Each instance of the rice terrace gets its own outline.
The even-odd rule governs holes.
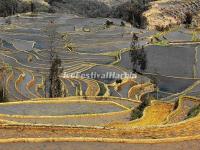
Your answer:
[[[114,150],[200,150],[200,142],[200,0],[0,0],[0,150]]]

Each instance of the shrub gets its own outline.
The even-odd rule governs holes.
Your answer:
[[[52,7],[50,7],[48,11],[48,13],[55,13],[57,11]]]
[[[108,29],[111,25],[115,25],[114,24],[112,21],[108,20],[107,20],[105,24]]]
[[[151,100],[149,99],[144,99],[142,102],[137,108],[133,109],[133,112],[132,110],[130,121],[140,118],[143,116],[143,111],[144,111],[146,107],[150,106],[151,102]]]
[[[122,20],[120,26],[124,27],[125,25],[125,24]]]
[[[98,96],[104,96],[105,92],[106,94],[106,89],[103,83],[99,82],[98,83],[98,84],[100,88],[100,93],[99,91]]]
[[[122,79],[117,79],[116,82],[117,84],[122,83]]]
[[[193,17],[191,13],[189,12],[188,11],[185,15],[185,19],[184,24],[189,25],[192,23]]]
[[[129,120],[134,120],[142,117],[143,113],[142,111],[137,108],[133,110],[131,114],[131,119]]]
[[[193,118],[191,117],[196,117],[200,112],[200,105],[199,105],[197,106],[196,106],[190,109],[190,110],[187,115],[186,119]]]

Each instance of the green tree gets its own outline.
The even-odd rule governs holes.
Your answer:
[[[18,5],[17,0],[1,0],[0,3],[0,16],[7,17],[5,16],[14,15],[17,11],[17,9]]]
[[[56,58],[53,59],[52,64],[50,69],[49,80],[50,81],[49,96],[50,98],[61,97],[62,97],[63,94],[62,89],[62,83],[60,77],[61,73],[62,75],[63,69],[61,65],[62,63],[60,57],[59,59],[57,55]]]
[[[146,97],[143,101],[142,99],[142,103],[136,108],[132,110],[131,116],[130,120],[134,120],[142,117],[143,115],[143,111],[144,113],[145,108],[151,105],[151,99],[147,98]]]

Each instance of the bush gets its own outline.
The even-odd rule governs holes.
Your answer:
[[[185,15],[185,19],[184,24],[190,25],[192,23],[193,17],[191,13],[189,12],[188,11]]]
[[[144,28],[146,23],[146,19],[142,15],[144,11],[148,9],[148,5],[147,4],[152,0],[146,0],[145,2],[140,0],[133,0],[135,1],[130,0],[126,2],[121,2],[117,4],[113,2],[113,5],[111,2],[111,6],[106,5],[105,3],[101,1],[87,0],[63,0],[63,2],[59,2],[59,0],[50,0],[55,2],[50,2],[51,5],[59,9],[64,9],[65,12],[79,14],[88,17],[105,17],[103,18],[109,17],[120,18],[132,24],[141,28]]]
[[[118,84],[122,83],[122,79],[117,79],[116,82]]]
[[[160,32],[169,31],[170,27],[170,25],[166,26],[155,26],[156,30]]]
[[[55,13],[57,11],[52,7],[50,7],[48,11],[48,13]]]
[[[0,0],[0,16],[5,17],[10,15],[14,15],[16,13],[18,5],[17,0]]]
[[[130,121],[141,118],[143,115],[143,111],[144,111],[146,107],[150,106],[151,102],[151,100],[149,99],[144,99],[142,102],[137,108],[133,109],[133,112],[132,110]]]
[[[125,25],[125,24],[122,20],[120,26],[124,27]]]
[[[130,121],[133,120],[140,118],[143,116],[143,112],[137,108],[133,110],[131,114],[131,118]]]
[[[108,29],[111,25],[115,25],[114,24],[112,21],[108,20],[107,20],[105,24]]]
[[[200,105],[199,105],[197,106],[196,106],[190,109],[190,110],[187,115],[186,119],[193,118],[191,117],[196,117],[200,112]]]
[[[99,82],[98,83],[98,84],[100,88],[100,93],[99,91],[98,96],[104,96],[106,92],[106,89],[103,83]]]
[[[26,1],[12,0],[0,0],[0,17],[5,17],[16,14],[17,13],[23,13],[33,11],[31,12],[43,11],[47,12],[49,8],[48,9],[48,5],[45,5],[39,1],[37,1],[30,3],[30,1]]]

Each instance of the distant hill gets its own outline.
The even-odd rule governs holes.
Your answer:
[[[35,11],[44,11],[53,13],[56,12],[65,12],[67,13],[80,15],[86,17],[90,17],[94,18],[99,17],[109,17],[120,18],[131,23],[136,26],[140,27],[144,27],[145,25],[145,20],[142,16],[142,13],[147,10],[149,2],[153,0],[0,0],[0,16],[7,16],[12,15],[16,13],[20,13],[27,12],[31,11],[31,3],[33,3],[35,8]]]
[[[147,8],[148,4],[148,3],[153,0],[50,0],[52,7],[56,11],[66,12],[68,13],[77,14],[88,17],[109,17],[122,18],[122,19],[132,23],[141,24],[140,22],[140,18],[139,18],[143,12]]]

